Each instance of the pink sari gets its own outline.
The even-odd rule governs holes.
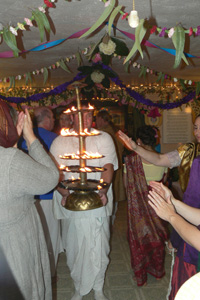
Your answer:
[[[148,193],[149,189],[145,177],[141,159],[138,155],[133,153],[129,155],[125,158],[127,173],[127,188],[128,210],[128,238],[131,256],[131,265],[135,274],[138,286],[144,285],[147,281],[147,272],[157,278],[162,278],[165,274],[164,266],[165,250],[165,242],[168,238],[168,232],[166,228],[166,223],[161,220],[155,213],[154,211],[148,203]]]

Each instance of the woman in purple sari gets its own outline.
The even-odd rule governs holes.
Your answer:
[[[181,285],[198,271],[200,271],[200,259],[199,255],[200,247],[200,231],[199,233],[200,225],[200,206],[198,203],[198,199],[200,195],[200,185],[198,184],[200,171],[200,156],[194,159],[190,173],[189,182],[185,193],[184,194],[184,202],[178,200],[174,198],[171,192],[167,187],[155,182],[149,183],[154,190],[149,192],[150,204],[161,218],[169,222],[173,226],[176,231],[175,243],[178,248],[178,250],[173,270],[172,285],[171,293],[168,299],[173,299]],[[184,219],[188,220],[191,223],[187,223]],[[193,206],[188,206],[188,203]]]

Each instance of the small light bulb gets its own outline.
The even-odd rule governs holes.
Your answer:
[[[136,10],[132,10],[129,15],[128,18],[128,22],[130,27],[135,28],[139,25],[139,21],[138,12]]]

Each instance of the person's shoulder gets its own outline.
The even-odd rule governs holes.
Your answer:
[[[17,154],[17,156],[21,156],[23,153],[24,155],[23,151],[15,147],[3,148],[5,147],[0,147],[0,156],[2,161],[6,162],[8,158],[9,161],[13,160],[14,157],[14,160]]]
[[[59,145],[65,143],[66,139],[66,138],[60,135],[56,135],[56,136],[53,141],[51,146],[52,148],[52,144],[54,147],[55,145]]]
[[[182,158],[189,155],[189,156],[196,152],[196,144],[191,142],[190,143],[186,143],[180,146],[179,146],[177,150],[180,157]]]
[[[183,145],[179,146],[177,150],[180,151],[186,151],[192,149],[196,148],[195,147],[195,143],[191,142],[187,142],[189,143],[181,144]]]
[[[101,138],[112,139],[111,133],[110,135],[109,133],[104,131],[98,130],[100,133]]]
[[[54,140],[57,136],[58,138],[58,134],[54,132],[50,131],[49,136],[51,136]]]
[[[9,153],[7,154],[16,153],[18,151],[20,151],[18,148],[12,147],[5,148],[5,147],[0,146],[0,153],[2,154],[6,153],[4,154]]]
[[[63,137],[60,135],[56,135],[54,141],[52,142],[57,142],[62,140]]]
[[[54,132],[53,132],[41,127],[37,127],[39,128],[34,128],[34,132],[37,136],[37,134],[42,137],[43,135],[50,136],[56,138],[58,135]]]

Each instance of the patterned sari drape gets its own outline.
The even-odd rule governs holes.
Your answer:
[[[144,284],[147,280],[147,273],[149,273],[157,278],[162,278],[165,274],[164,268],[165,246],[165,242],[168,237],[168,232],[166,228],[166,223],[159,218],[148,203],[148,195],[149,189],[145,177],[141,159],[137,154],[133,153],[125,157],[125,161],[127,172],[127,188],[128,210],[128,239],[130,247],[131,257],[131,264],[137,281],[137,285],[140,286]]]

